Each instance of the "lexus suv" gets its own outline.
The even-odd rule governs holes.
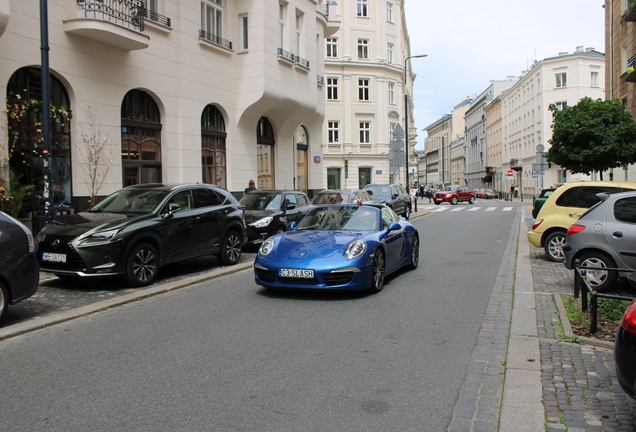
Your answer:
[[[169,263],[214,254],[223,265],[234,265],[240,260],[242,247],[246,237],[246,231],[243,206],[228,192],[212,185],[198,184],[167,186],[159,184],[141,184],[127,187],[114,193],[87,211],[67,216],[58,216],[37,235],[38,251],[37,255],[41,271],[53,273],[59,277],[74,277],[116,275],[123,276],[129,285],[138,287],[148,285],[155,281],[160,267]]]
[[[396,213],[408,220],[411,213],[411,198],[402,185],[398,184],[390,184],[384,185],[372,184],[368,184],[364,187],[364,191],[367,192],[376,203],[386,204],[389,207]]]

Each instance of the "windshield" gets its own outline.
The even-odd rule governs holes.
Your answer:
[[[336,192],[331,192],[329,193],[320,193],[312,199],[312,204],[332,204],[348,203],[348,194],[343,194]]]
[[[246,210],[279,210],[281,206],[282,194],[260,193],[249,193],[240,198],[240,204],[244,206]]]
[[[332,207],[323,207],[312,210],[298,225],[296,230],[344,230],[367,231],[374,231],[378,230],[380,213],[378,208],[353,206],[336,206]]]
[[[391,186],[386,185],[388,186],[367,186],[364,190],[370,194],[373,198],[380,197],[391,197]]]
[[[89,212],[122,213],[137,213],[144,214],[153,212],[159,206],[169,193],[169,190],[128,189],[123,189],[109,196],[101,202],[90,209]]]
[[[459,187],[456,185],[450,185],[452,186],[447,186],[442,190],[445,191],[454,191]]]

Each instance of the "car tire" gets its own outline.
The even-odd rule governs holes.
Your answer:
[[[547,236],[544,243],[544,249],[547,257],[549,261],[556,262],[563,262],[565,259],[562,247],[566,244],[567,236],[566,231],[556,231]]]
[[[604,292],[609,290],[614,284],[618,277],[618,272],[614,271],[591,270],[590,268],[598,267],[603,268],[616,268],[616,264],[610,256],[600,251],[586,251],[578,257],[581,268],[587,268],[587,280],[592,289],[594,289],[599,292]]]
[[[276,234],[279,234],[286,231],[286,228],[285,227],[281,225],[282,226],[277,227],[276,232]]]
[[[241,250],[242,248],[240,235],[233,229],[227,231],[223,237],[221,245],[221,249],[218,256],[219,261],[224,265],[234,265],[239,262],[241,255]]]
[[[368,290],[372,293],[376,293],[380,292],[383,288],[384,284],[385,260],[383,250],[378,248],[374,254],[372,269],[372,273],[371,284]]]
[[[125,280],[128,284],[135,287],[140,287],[149,285],[153,283],[157,276],[159,268],[159,259],[158,254],[154,246],[144,241],[133,246],[128,255],[126,266]]]
[[[438,205],[442,204],[440,203],[442,202],[437,202],[436,200],[435,204]]]
[[[5,286],[1,281],[0,283],[0,322],[2,322],[6,316],[6,312],[8,307],[9,299],[7,290]]]
[[[469,200],[469,202],[471,205],[475,203],[475,197],[473,196],[471,196]]]
[[[457,205],[458,201],[458,200],[457,196],[453,196],[450,203],[452,204],[450,205]]]
[[[417,268],[419,263],[419,240],[418,235],[414,234],[411,244],[411,252],[410,261],[408,267],[411,271]]]
[[[404,207],[406,208],[405,209],[403,215],[404,219],[408,220],[410,216],[410,207],[408,205]]]

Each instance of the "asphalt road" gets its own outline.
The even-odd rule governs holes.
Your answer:
[[[0,342],[1,401],[0,430],[26,431],[141,430],[331,431],[446,430],[459,392],[509,236],[515,211],[500,211],[511,204],[495,203],[498,211],[445,211],[414,220],[422,239],[420,268],[412,272],[402,271],[388,279],[384,290],[378,295],[322,293],[270,293],[256,287],[250,271],[229,275]]]

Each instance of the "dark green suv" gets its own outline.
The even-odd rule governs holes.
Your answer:
[[[127,187],[109,196],[88,211],[72,215],[56,217],[53,222],[45,226],[37,236],[39,262],[41,271],[53,273],[60,277],[122,275],[130,286],[144,286],[153,283],[161,266],[169,263],[201,256],[215,255],[223,265],[233,265],[239,261],[246,236],[244,209],[228,191],[211,185],[197,184],[166,186],[159,184],[141,184]]]
[[[541,191],[538,197],[534,199],[533,205],[532,212],[532,216],[535,220],[541,208],[547,199],[552,193],[557,188],[546,188]]]

